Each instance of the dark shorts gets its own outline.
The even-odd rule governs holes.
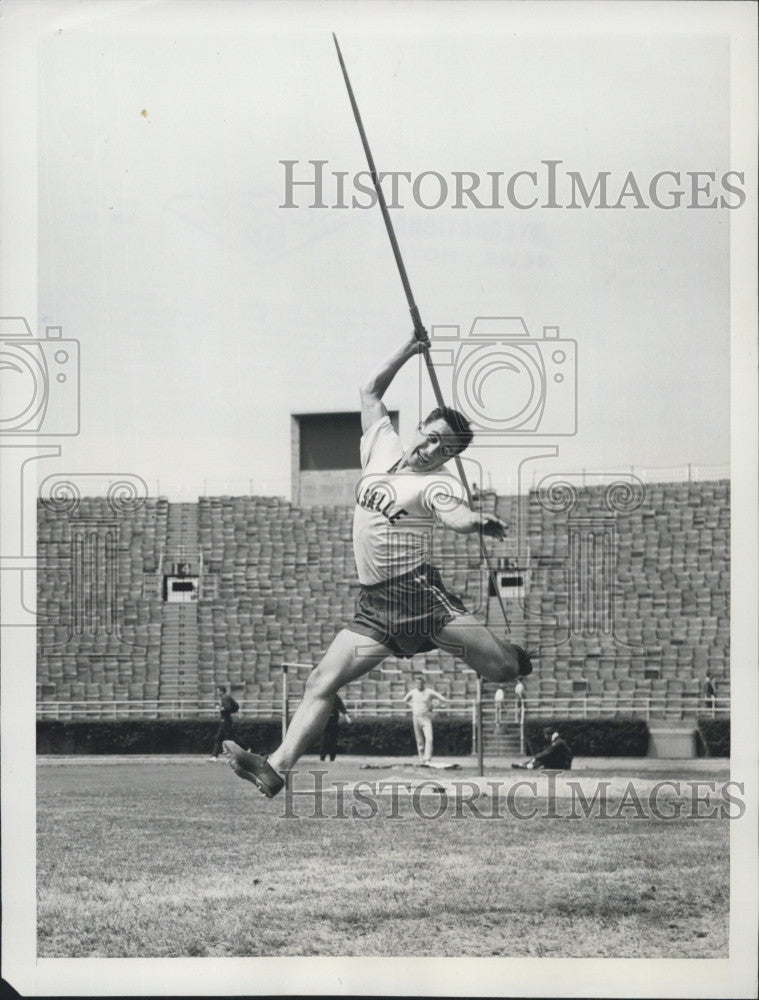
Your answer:
[[[459,615],[469,613],[458,597],[445,589],[439,571],[426,563],[417,569],[379,584],[369,586],[361,585],[354,618],[347,626],[351,630],[380,642],[389,647],[397,657],[410,658],[416,653],[436,649],[437,645],[434,639],[440,629]]]

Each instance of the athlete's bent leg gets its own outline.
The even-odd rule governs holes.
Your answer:
[[[302,699],[292,719],[282,744],[269,758],[269,762],[276,771],[285,771],[291,769],[310,744],[321,734],[331,711],[334,696],[342,686],[360,677],[377,665],[392,652],[388,647],[363,635],[344,629],[336,636],[322,660],[309,676]]]
[[[433,639],[440,648],[464,660],[468,666],[487,679],[501,683],[515,679],[519,674],[519,664],[516,650],[510,642],[498,638],[481,622],[472,614],[462,614],[455,617],[451,622],[439,629]]]
[[[412,716],[414,733],[417,749],[419,762],[421,763],[424,758],[424,735],[421,721],[416,715]]]

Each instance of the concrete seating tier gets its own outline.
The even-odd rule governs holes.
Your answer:
[[[506,599],[509,630],[481,569],[478,536],[435,531],[431,554],[446,583],[499,634],[531,649],[541,647],[527,693],[549,697],[665,696],[697,693],[707,669],[716,680],[719,697],[729,695],[730,483],[722,483],[650,484],[637,510],[610,512],[602,488],[580,488],[573,509],[557,513],[545,508],[536,492],[521,498],[484,496],[483,508],[494,509],[512,526],[508,540],[486,543],[494,566],[501,557],[514,558],[525,583],[515,599]],[[203,559],[204,585],[197,607],[198,691],[210,698],[217,683],[230,683],[240,698],[279,698],[282,662],[305,665],[290,668],[289,681],[295,695],[338,631],[353,615],[358,586],[352,549],[352,507],[296,508],[282,499],[265,497],[201,497],[197,507],[197,547]],[[165,540],[168,504],[151,500],[142,511],[118,517],[117,628],[109,632],[95,607],[96,635],[77,627],[72,577],[71,520],[40,504],[38,533],[39,679],[42,699],[117,698],[148,698],[160,680],[161,602],[144,596],[144,578],[155,572]],[[433,651],[408,660],[389,658],[381,667],[345,688],[347,698],[401,699],[417,669],[424,669],[436,689],[451,698],[474,697],[477,677],[449,654]],[[104,501],[86,501],[76,515],[94,521],[108,518]]]
[[[41,701],[143,700],[157,697],[160,669],[161,603],[143,598],[144,577],[156,573],[165,543],[169,502],[152,498],[136,509],[114,511],[104,498],[83,497],[68,511],[48,502],[38,502],[37,542],[37,681]],[[104,538],[114,547],[108,551]]]

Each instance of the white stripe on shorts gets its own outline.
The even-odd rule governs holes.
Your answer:
[[[450,613],[454,615],[459,615],[462,613],[459,609],[454,607],[442,591],[423,577],[415,577],[415,582],[425,585],[436,594],[439,599]]]

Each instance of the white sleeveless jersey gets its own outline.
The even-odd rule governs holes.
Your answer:
[[[384,416],[367,430],[361,439],[360,451],[363,474],[357,485],[353,530],[353,542],[359,580],[363,585],[373,585],[404,574],[429,561],[432,528],[435,522],[435,509],[442,510],[456,506],[464,499],[464,490],[459,480],[443,467],[429,474],[414,473],[407,469],[397,472],[392,471],[403,456],[404,450],[388,416]]]

